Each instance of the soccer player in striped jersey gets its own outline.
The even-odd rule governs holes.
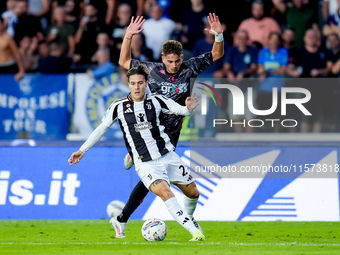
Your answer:
[[[174,151],[175,147],[170,140],[170,136],[165,132],[165,128],[162,124],[160,118],[160,114],[172,114],[186,116],[190,115],[194,109],[198,106],[198,100],[193,94],[193,97],[188,97],[185,101],[186,106],[182,106],[172,100],[160,95],[153,94],[151,95],[146,94],[146,90],[148,83],[148,76],[149,72],[144,64],[137,67],[132,68],[127,72],[128,82],[131,92],[129,95],[112,103],[106,112],[101,123],[91,134],[78,151],[73,153],[68,161],[70,165],[78,163],[83,156],[91,147],[97,143],[114,122],[118,121],[122,130],[127,148],[134,161],[136,172],[145,186],[164,201],[169,212],[177,222],[190,232],[194,237],[189,241],[204,241],[205,237],[202,231],[197,229],[192,219],[192,215],[180,206],[170,188],[170,183],[176,185],[187,197],[199,197],[199,192],[189,170],[180,158]],[[115,229],[117,235],[121,229]],[[184,169],[180,173],[179,169]]]
[[[143,17],[139,16],[135,19],[132,17],[131,22],[126,31],[122,44],[119,62],[120,66],[128,70],[141,64],[145,64],[150,72],[149,77],[149,87],[152,93],[157,93],[173,100],[181,105],[185,105],[185,100],[190,94],[191,85],[190,80],[197,77],[199,73],[219,59],[223,57],[224,52],[223,31],[218,17],[213,13],[207,17],[210,27],[209,32],[215,36],[215,42],[211,51],[187,60],[183,60],[183,48],[180,42],[172,40],[167,41],[163,44],[162,51],[162,63],[140,61],[131,58],[131,41],[134,35],[142,32],[141,26],[143,25],[144,21]],[[120,215],[116,219],[116,228],[123,230],[115,237],[125,237],[123,229],[130,216],[142,202],[148,192],[142,182],[139,182],[132,191],[128,200]],[[175,147],[179,138],[184,116],[170,115],[165,116],[165,127],[167,132],[171,134],[172,141]],[[186,211],[192,211],[192,208],[196,208],[198,197],[190,198],[184,196],[184,206]],[[132,168],[133,160],[128,153],[123,161],[126,169]],[[198,223],[194,220],[195,224],[199,228]]]

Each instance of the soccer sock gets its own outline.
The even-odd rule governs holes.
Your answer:
[[[149,191],[144,185],[141,181],[139,182],[138,182],[134,189],[133,189],[127,202],[123,209],[121,214],[117,217],[118,222],[126,223],[131,215],[143,201],[145,197]]]
[[[197,205],[198,199],[199,198],[189,198],[185,196],[184,196],[183,200],[184,204],[184,208],[186,212],[187,212],[190,217],[191,218],[192,218]]]
[[[197,231],[197,229],[189,216],[178,203],[177,199],[174,197],[171,198],[165,201],[165,204],[169,212],[175,220],[192,234]]]

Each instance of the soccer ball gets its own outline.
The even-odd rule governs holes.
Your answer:
[[[109,217],[110,218],[117,216],[120,214],[125,205],[125,203],[121,201],[117,200],[113,200],[115,201],[111,201],[107,206],[107,214]]]
[[[147,220],[146,220],[143,225],[141,231],[143,236],[146,241],[160,241],[164,240],[167,234],[167,228],[166,223],[161,220],[156,218],[152,218]]]

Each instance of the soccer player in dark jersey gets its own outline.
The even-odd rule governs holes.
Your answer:
[[[144,22],[143,17],[139,16],[135,19],[132,17],[131,22],[126,31],[125,37],[122,44],[119,62],[119,65],[128,70],[141,64],[145,64],[150,72],[149,77],[149,87],[151,92],[160,94],[172,99],[181,105],[185,105],[185,100],[190,94],[190,79],[195,78],[206,68],[219,59],[223,57],[224,52],[223,31],[218,16],[210,13],[207,18],[210,26],[209,32],[215,36],[215,42],[213,46],[212,51],[183,61],[182,46],[180,42],[172,40],[167,41],[163,44],[162,51],[162,63],[151,62],[147,62],[131,59],[131,42],[133,35],[143,32],[142,26]],[[122,212],[118,217],[114,217],[111,221],[116,233],[116,238],[124,238],[125,226],[130,216],[144,199],[148,192],[142,182],[139,182],[132,191],[129,199]],[[171,134],[173,144],[176,146],[180,135],[181,125],[184,117],[173,115],[165,116],[165,125],[167,133]],[[193,198],[185,198],[184,203],[185,210],[191,210],[188,208],[195,208],[198,200],[198,196]],[[128,153],[124,160],[125,166],[128,170],[133,164],[132,159]],[[194,220],[198,228],[200,227]]]
[[[174,151],[174,147],[170,140],[170,135],[164,132],[165,128],[160,120],[161,114],[173,114],[189,116],[198,105],[198,100],[194,93],[193,97],[187,97],[185,101],[185,106],[182,106],[172,100],[160,95],[153,94],[151,95],[146,94],[146,89],[148,85],[148,69],[143,65],[130,69],[126,74],[131,91],[128,96],[114,101],[104,115],[102,122],[91,134],[79,150],[73,153],[68,161],[71,166],[79,162],[84,155],[93,145],[97,143],[114,122],[118,121],[122,130],[127,148],[133,157],[135,164],[137,173],[145,187],[161,198],[164,202],[169,212],[178,223],[191,233],[194,237],[189,241],[204,241],[205,238],[202,230],[198,230],[190,216],[190,212],[185,211],[178,203],[173,193],[170,188],[170,183],[176,185],[187,196],[199,196],[199,192],[191,175],[189,170],[181,159]],[[184,169],[180,173],[178,169]],[[182,174],[184,170],[186,174]]]

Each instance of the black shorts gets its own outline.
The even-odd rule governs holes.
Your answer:
[[[180,134],[180,132],[182,127],[183,119],[178,125],[178,126],[174,128],[173,126],[171,129],[169,128],[167,128],[167,133],[170,134],[171,141],[174,146],[177,147],[177,144],[179,140]]]
[[[16,63],[8,66],[1,66],[0,64],[0,74],[13,74],[18,72],[19,70],[17,65]]]

